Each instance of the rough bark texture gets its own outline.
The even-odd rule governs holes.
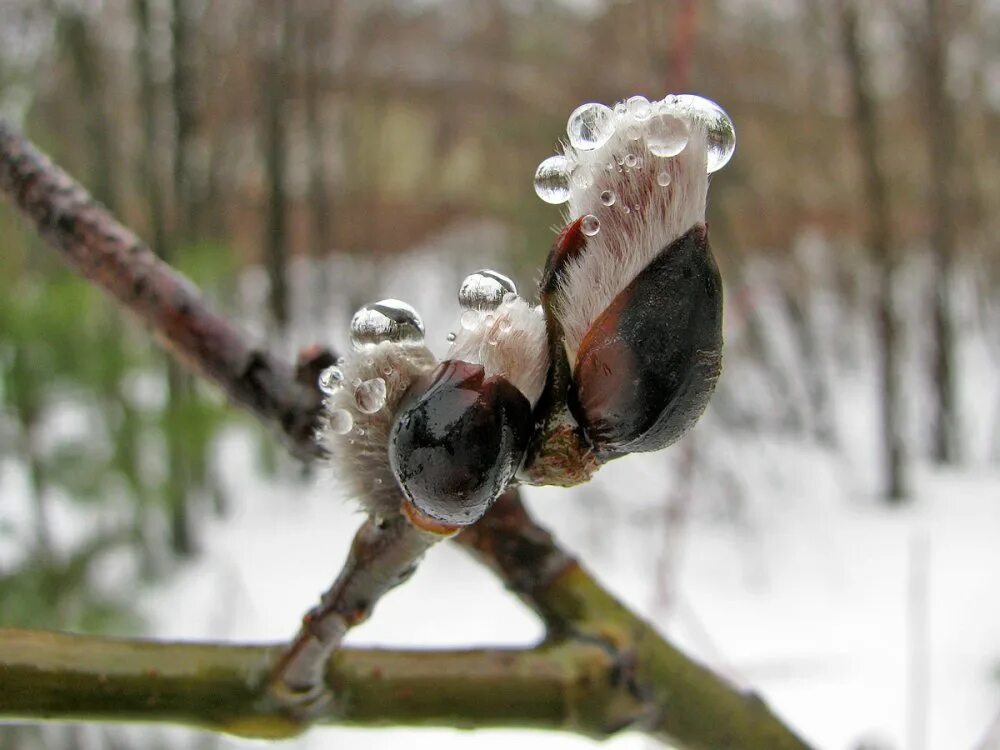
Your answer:
[[[319,392],[296,382],[293,368],[264,350],[248,345],[245,334],[224,318],[210,310],[192,283],[160,260],[133,233],[120,224],[80,186],[5,123],[0,120],[0,189],[34,222],[41,235],[58,250],[74,269],[100,287],[149,326],[157,339],[177,355],[185,365],[217,383],[232,398],[266,422],[278,426],[298,456],[315,457],[321,452],[313,437],[321,407]]]

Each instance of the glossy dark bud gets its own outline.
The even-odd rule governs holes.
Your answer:
[[[709,246],[705,224],[698,224],[663,250],[614,300],[595,321],[579,347],[569,406],[597,452],[607,457],[633,452],[657,450],[671,444],[693,426],[706,407],[721,369],[722,329],[722,282]]]
[[[408,500],[422,516],[444,525],[465,526],[478,521],[511,480],[523,459],[533,423],[530,404],[525,396],[505,378],[497,376],[486,379],[483,366],[450,359],[441,363],[435,370],[413,384],[392,428],[389,449],[391,467]]]

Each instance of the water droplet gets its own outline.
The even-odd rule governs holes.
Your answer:
[[[342,435],[347,434],[353,428],[353,418],[347,410],[341,409],[335,409],[329,413],[327,420],[329,430],[335,434]]]
[[[581,221],[580,228],[583,234],[587,236],[594,236],[600,231],[600,222],[598,218],[592,214],[586,214]]]
[[[457,337],[455,333],[453,332],[449,332],[446,337],[447,342],[453,342],[455,341]]]
[[[623,101],[618,101],[614,106],[614,111],[616,115],[621,116],[625,116],[628,110],[627,103]]]
[[[333,366],[325,369],[319,374],[318,384],[321,391],[328,396],[334,395],[342,386],[344,378],[342,370],[339,367]]]
[[[638,121],[643,121],[649,118],[652,113],[652,108],[649,101],[644,97],[640,95],[630,97],[627,101],[627,105],[629,114]]]
[[[570,116],[567,126],[567,132],[571,145],[575,148],[582,151],[593,150],[603,146],[613,135],[615,128],[614,112],[605,105],[597,103],[586,103],[577,108]]]
[[[631,125],[626,128],[625,133],[627,138],[633,141],[636,141],[640,139],[642,135],[642,130],[639,126],[635,125]]]
[[[639,162],[638,157],[634,154],[629,153],[625,156],[624,161],[624,166],[630,168],[634,168],[638,166]]]
[[[366,414],[371,414],[377,412],[385,405],[386,399],[386,385],[385,380],[379,377],[363,381],[355,390],[355,402],[359,411]]]
[[[383,484],[383,480],[381,477],[377,477],[374,479],[374,483],[377,487],[378,486]]]
[[[387,299],[366,305],[356,312],[351,321],[351,341],[356,350],[368,344],[374,344],[385,341],[390,341],[402,344],[421,344],[424,338],[424,326],[418,314],[410,305],[395,299]]]
[[[591,186],[593,182],[593,176],[590,167],[583,165],[578,165],[573,171],[571,177],[573,186],[582,190],[585,190]]]
[[[671,181],[671,174],[666,170],[662,170],[657,176],[657,182],[660,186],[665,187],[669,185]]]
[[[480,320],[480,314],[478,311],[469,309],[465,311],[461,316],[460,323],[465,330],[474,330],[479,326]]]
[[[663,157],[677,156],[686,146],[689,138],[689,126],[684,120],[677,116],[667,113],[659,113],[654,116],[647,127],[646,136],[646,143],[649,150],[654,156]]]
[[[516,288],[512,280],[504,275],[489,269],[482,269],[470,275],[462,282],[458,296],[459,303],[466,310],[489,310],[497,308],[503,301],[507,294],[516,293]]]
[[[705,125],[707,137],[707,173],[713,173],[726,165],[734,153],[736,142],[735,128],[731,119],[725,111],[715,102],[696,95],[676,95],[670,105],[672,110],[693,120],[697,120]]]
[[[543,160],[537,168],[534,179],[534,186],[536,194],[544,201],[551,204],[560,204],[568,201],[570,193],[569,178],[571,164],[568,159],[560,154]]]
[[[616,200],[616,196],[614,192],[610,190],[606,190],[601,193],[600,199],[604,206],[613,206]]]

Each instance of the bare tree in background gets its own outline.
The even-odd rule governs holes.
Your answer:
[[[139,95],[143,121],[141,176],[153,251],[167,262],[173,261],[175,243],[181,232],[190,231],[181,219],[177,221],[172,232],[168,230],[161,181],[163,174],[160,159],[163,149],[158,89],[153,67],[154,30],[151,16],[153,8],[148,0],[133,0],[133,14],[137,31],[135,49],[136,65],[139,75]],[[170,544],[177,555],[187,556],[195,552],[195,544],[189,510],[189,489],[191,474],[180,423],[190,394],[186,376],[169,356],[165,362],[167,378],[167,393],[165,437],[168,469],[166,480],[167,503],[170,522]],[[176,156],[183,144],[178,123],[173,162],[175,171],[184,162]],[[177,194],[179,177],[174,171],[175,201]],[[175,106],[177,89],[175,84],[173,97]],[[175,77],[178,65],[175,59]]]
[[[280,329],[285,329],[290,319],[288,297],[287,264],[286,184],[287,146],[285,99],[288,80],[286,61],[290,47],[292,4],[277,0],[270,0],[261,15],[264,27],[261,31],[264,50],[262,58],[264,87],[261,117],[268,199],[264,241],[264,258],[270,283],[269,304],[273,322]]]
[[[333,207],[327,184],[327,169],[325,155],[327,151],[323,106],[325,102],[322,81],[329,64],[330,38],[337,10],[336,3],[328,2],[317,5],[313,4],[302,14],[301,33],[302,94],[304,106],[309,168],[309,196],[312,234],[311,239],[312,255],[321,261],[315,269],[315,297],[318,317],[325,310],[329,296],[327,275],[322,260],[331,251],[333,226]]]
[[[172,79],[172,99],[175,139],[173,158],[173,196],[175,216],[175,233],[178,237],[187,238],[193,236],[198,219],[197,202],[192,186],[191,171],[191,140],[197,123],[192,52],[190,41],[189,18],[190,9],[186,0],[173,0],[171,26],[173,74]]]
[[[960,452],[955,375],[955,329],[952,317],[950,286],[952,282],[957,228],[955,217],[955,201],[957,186],[957,127],[954,101],[947,87],[947,59],[952,27],[948,4],[942,0],[925,0],[925,10],[919,42],[915,47],[915,59],[922,76],[930,172],[928,199],[932,224],[930,233],[935,269],[931,303],[933,314],[933,359],[932,368],[934,392],[933,456],[939,463],[952,463],[958,460]]]
[[[88,166],[95,197],[112,210],[116,209],[115,161],[109,124],[114,119],[109,117],[105,105],[104,75],[99,46],[85,10],[71,7],[60,7],[52,11],[57,20],[57,27],[68,55],[83,110],[84,126],[87,141],[90,145],[90,162]]]
[[[904,451],[900,426],[899,337],[893,302],[893,280],[896,260],[891,220],[888,185],[882,158],[878,118],[871,80],[871,65],[859,31],[859,16],[856,0],[840,0],[838,10],[842,43],[848,66],[855,129],[857,135],[863,180],[863,196],[867,211],[868,233],[867,244],[878,274],[876,330],[880,361],[882,438],[884,455],[884,493],[890,503],[904,502],[908,494],[905,480]]]

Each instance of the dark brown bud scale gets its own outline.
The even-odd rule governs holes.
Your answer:
[[[663,250],[602,312],[581,342],[570,391],[570,408],[597,453],[609,459],[626,453],[657,450],[671,444],[691,428],[705,410],[721,368],[722,330],[722,282],[708,243],[706,225],[698,224]]]
[[[390,435],[389,454],[391,468],[407,498],[422,514],[447,524],[465,526],[478,521],[511,480],[523,459],[533,424],[530,404],[525,396],[505,378],[498,376],[486,378],[483,366],[458,360],[446,360],[430,373],[414,383],[404,401]]]

